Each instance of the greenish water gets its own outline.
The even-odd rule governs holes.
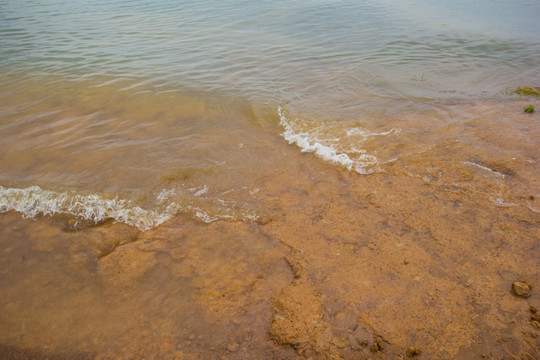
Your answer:
[[[331,99],[354,95],[350,91],[368,91],[387,96],[425,96],[437,99],[439,91],[453,90],[475,96],[485,91],[491,93],[519,83],[537,81],[540,34],[540,6],[536,1],[504,1],[460,1],[438,5],[427,1],[302,1],[298,2],[270,1],[177,2],[173,1],[64,2],[60,1],[3,1],[1,5],[0,44],[3,48],[0,58],[2,72],[26,72],[30,77],[53,73],[75,81],[96,77],[136,79],[162,86],[203,91],[216,91],[266,102],[302,99],[308,101],[324,90]],[[339,100],[325,104],[339,107]],[[410,82],[415,78],[425,83]]]

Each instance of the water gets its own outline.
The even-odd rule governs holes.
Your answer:
[[[387,1],[362,3],[309,1],[295,3],[265,2],[146,2],[5,2],[1,5],[2,133],[3,168],[0,180],[4,186],[22,188],[37,186],[62,193],[73,190],[135,202],[153,212],[160,191],[174,191],[179,185],[165,183],[178,172],[190,177],[205,171],[217,174],[236,172],[240,176],[218,185],[202,174],[180,191],[211,185],[210,195],[253,188],[254,177],[246,180],[246,172],[265,173],[258,164],[278,154],[264,154],[258,160],[249,148],[253,146],[273,147],[265,131],[277,132],[284,123],[287,133],[301,132],[306,140],[300,147],[321,156],[363,174],[383,170],[386,163],[418,150],[418,142],[435,141],[424,130],[438,128],[453,120],[443,107],[450,101],[475,101],[485,98],[510,100],[499,92],[538,82],[540,46],[539,3],[524,0],[518,4],[460,2],[439,7],[420,1],[406,3]],[[439,113],[440,121],[416,124],[391,119],[425,112],[426,104]],[[226,215],[223,209],[213,209],[207,219]],[[177,208],[199,208],[199,205],[183,204]],[[187,195],[181,202],[198,202]],[[160,222],[152,218],[144,228]]]
[[[326,230],[330,239],[342,238],[342,224],[361,223],[378,235],[379,216],[400,218],[418,203],[439,204],[432,209],[446,208],[449,202],[468,205],[469,217],[456,220],[474,229],[494,212],[509,212],[508,218],[536,224],[540,204],[539,115],[522,113],[530,103],[540,108],[537,98],[511,94],[514,88],[540,85],[540,1],[455,1],[442,4],[425,1],[173,1],[0,1],[0,212],[4,226],[5,262],[14,261],[5,284],[17,289],[4,305],[27,295],[14,284],[29,275],[14,276],[19,265],[9,254],[24,256],[35,251],[37,241],[57,255],[58,266],[43,277],[61,277],[62,269],[83,266],[73,282],[91,280],[85,291],[99,295],[107,283],[108,265],[99,260],[109,252],[142,237],[168,239],[164,248],[138,251],[156,251],[166,265],[151,267],[157,285],[133,275],[126,282],[144,282],[132,296],[163,291],[163,298],[179,293],[166,276],[175,277],[204,303],[202,313],[189,317],[181,312],[194,306],[187,295],[175,321],[187,323],[184,335],[211,333],[204,312],[210,308],[221,314],[229,306],[210,301],[213,281],[236,284],[232,278],[260,272],[277,283],[253,295],[267,302],[258,309],[270,316],[269,298],[289,282],[275,244],[308,232],[300,214],[326,214],[326,205],[340,199],[339,207],[329,207],[342,216]],[[107,301],[114,304],[117,327],[126,319],[116,294],[101,304],[98,295],[90,296],[97,305],[98,320],[83,319],[76,339],[66,329],[20,342],[7,333],[24,333],[15,315],[1,341],[47,351],[44,343],[84,353],[100,347],[83,339],[93,327],[106,327]],[[172,264],[183,260],[163,254],[174,250],[180,232],[218,251],[203,255],[224,269],[221,274],[208,274],[203,260],[194,265],[195,273],[186,276]],[[264,343],[267,321],[259,318],[252,350],[276,356]],[[88,303],[74,296],[69,278],[57,287],[58,293],[75,297],[66,307],[73,309]],[[146,321],[159,323],[167,311],[148,300]],[[455,220],[443,213],[435,215],[442,233],[452,234]],[[231,258],[221,241],[237,249],[242,271],[226,264]],[[437,233],[427,215],[417,227],[418,234]],[[244,239],[245,232],[274,223],[277,229]],[[36,271],[47,271],[47,258],[37,254]],[[270,263],[283,274],[275,280],[264,266]],[[372,214],[357,214],[365,202],[374,206]],[[144,334],[113,340],[135,344]],[[99,333],[91,339],[99,342],[113,335]],[[518,226],[525,238],[535,230]],[[36,308],[37,318],[53,310]],[[110,244],[91,239],[116,239]],[[207,290],[200,298],[196,286]],[[122,352],[109,344],[106,351]],[[400,197],[401,201],[377,197]],[[264,248],[274,255],[261,255]]]

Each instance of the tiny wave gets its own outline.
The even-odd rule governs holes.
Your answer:
[[[370,174],[378,170],[379,161],[376,156],[367,153],[365,149],[356,147],[370,137],[379,136],[395,135],[399,134],[399,129],[392,129],[385,132],[379,133],[370,132],[366,130],[357,128],[341,129],[338,137],[332,138],[325,137],[321,139],[318,134],[319,127],[316,126],[311,129],[307,129],[301,130],[302,126],[298,126],[287,117],[281,106],[277,109],[280,117],[280,123],[285,131],[281,134],[289,144],[294,144],[298,146],[302,152],[311,152],[325,160],[342,166],[346,168],[350,171],[354,171],[360,174]],[[356,138],[350,146],[343,146],[344,138]]]
[[[503,179],[505,178],[505,175],[488,167],[472,162],[468,161],[464,161],[466,162],[461,162],[464,164],[474,166],[483,170],[494,175],[495,176],[500,178]]]
[[[258,217],[245,209],[241,211],[232,208],[204,209],[192,203],[183,203],[178,195],[180,191],[176,189],[163,189],[157,197],[156,209],[151,210],[145,209],[137,205],[132,201],[117,197],[110,199],[105,198],[97,194],[80,194],[73,191],[60,192],[43,189],[37,185],[26,188],[6,188],[0,185],[0,213],[11,211],[20,212],[24,218],[34,218],[39,215],[49,216],[60,215],[68,215],[96,223],[96,224],[109,219],[136,227],[142,231],[147,231],[158,226],[172,218],[179,213],[186,213],[201,221],[208,223],[220,220],[244,220],[256,221]],[[205,186],[195,191],[195,196],[199,197],[207,191],[207,187]]]
[[[527,203],[529,209],[533,212],[536,213],[540,213],[540,210],[534,208],[530,203],[529,201],[528,204]]]
[[[509,203],[505,202],[500,196],[496,198],[496,199],[492,197],[489,198],[490,200],[495,206],[500,207],[514,207],[519,205],[514,203]]]

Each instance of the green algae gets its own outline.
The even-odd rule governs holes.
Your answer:
[[[512,94],[516,94],[522,96],[540,96],[540,91],[535,88],[529,87],[520,87],[516,89],[511,91]]]

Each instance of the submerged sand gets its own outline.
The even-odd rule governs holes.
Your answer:
[[[402,159],[381,172],[363,176],[301,152],[283,140],[281,165],[272,175],[257,179],[255,196],[265,214],[256,221],[218,221],[208,224],[182,214],[147,232],[120,223],[82,224],[61,216],[24,219],[16,212],[0,214],[0,356],[7,359],[220,359],[402,359],[413,357],[428,359],[540,359],[540,329],[533,310],[540,308],[540,266],[538,168],[521,159],[509,160],[487,147],[485,152],[449,141],[438,143],[427,152]],[[505,131],[473,116],[470,121],[455,125],[484,132],[486,144],[494,140],[520,147],[532,162],[537,160],[538,129],[532,126],[529,139],[504,138]],[[531,297],[517,297],[512,291],[512,283],[523,279],[531,286]],[[516,128],[529,126],[531,119],[515,113]]]

